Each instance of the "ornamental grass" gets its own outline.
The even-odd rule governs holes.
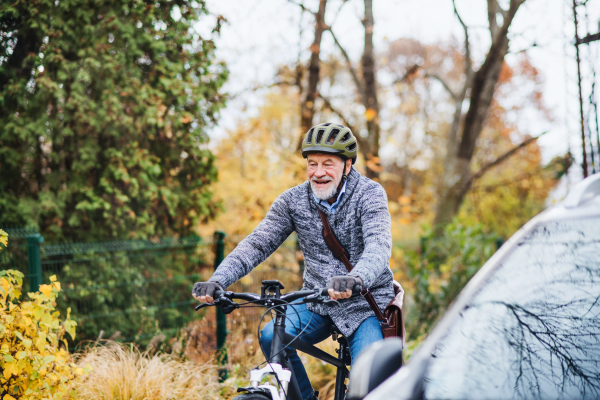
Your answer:
[[[169,354],[153,354],[140,352],[134,346],[121,344],[116,342],[107,342],[103,345],[95,345],[79,356],[78,364],[89,364],[93,370],[85,380],[76,387],[77,397],[81,399],[98,400],[162,400],[213,399],[220,398],[220,394],[215,365],[211,363],[198,363],[193,361],[185,360]]]

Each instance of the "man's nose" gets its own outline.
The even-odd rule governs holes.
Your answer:
[[[314,175],[317,177],[322,177],[326,175],[325,169],[322,165],[318,165]]]

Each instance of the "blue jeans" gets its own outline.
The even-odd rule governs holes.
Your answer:
[[[332,320],[327,316],[322,316],[312,312],[307,309],[305,304],[293,306],[297,312],[295,312],[288,305],[285,331],[290,334],[296,336],[302,329],[306,328],[299,338],[307,343],[314,344],[318,343],[328,338],[331,334]],[[347,338],[352,360],[356,360],[360,353],[371,344],[383,338],[379,323],[374,315],[365,320],[353,334]],[[288,352],[290,361],[304,400],[310,399],[313,394],[313,389],[311,385],[305,369],[295,349]],[[267,357],[270,357],[274,321],[271,321],[261,332],[259,340],[262,347]]]

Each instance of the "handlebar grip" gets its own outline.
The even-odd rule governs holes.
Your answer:
[[[214,293],[214,294],[213,298],[216,299],[223,295],[225,292],[224,290],[216,289]]]

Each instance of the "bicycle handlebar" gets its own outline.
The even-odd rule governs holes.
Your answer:
[[[213,305],[217,306],[240,307],[235,303],[230,300],[237,299],[264,305],[268,301],[287,303],[303,298],[307,298],[314,295],[310,302],[323,302],[328,301],[320,298],[323,296],[328,296],[329,294],[327,288],[315,288],[291,292],[281,295],[280,299],[269,297],[262,298],[261,295],[253,293],[237,293],[229,291],[217,290],[214,292],[215,303],[204,303],[195,307],[196,310]],[[362,289],[361,285],[356,285],[353,289],[353,294],[361,293]],[[224,298],[228,300],[222,301],[221,298]]]

